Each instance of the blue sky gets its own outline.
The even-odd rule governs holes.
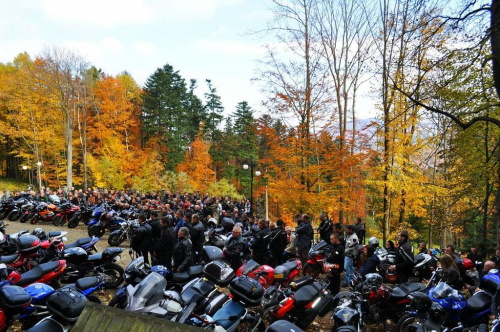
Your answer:
[[[200,97],[206,89],[205,79],[209,78],[217,89],[228,114],[232,112],[239,101],[246,100],[254,109],[259,110],[262,97],[257,86],[249,81],[255,76],[256,60],[263,57],[264,51],[261,45],[267,41],[246,32],[263,28],[272,15],[268,8],[270,2],[262,0],[62,0],[13,0],[0,0],[2,10],[0,14],[0,62],[10,62],[20,52],[26,51],[33,57],[47,47],[57,46],[76,51],[94,65],[108,74],[115,75],[127,69],[140,85],[159,67],[169,62],[187,80],[194,78],[198,80]]]

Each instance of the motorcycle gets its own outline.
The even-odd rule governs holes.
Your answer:
[[[310,276],[306,276],[293,282],[288,287],[274,286],[269,287],[265,292],[261,302],[262,311],[264,309],[263,319],[271,323],[277,320],[284,319],[293,323],[302,328],[304,328],[311,324],[317,316],[324,317],[328,311],[332,308],[332,300],[331,296],[327,290],[328,283],[323,283],[316,281]]]
[[[55,215],[54,211],[57,207],[55,205],[51,204],[47,204],[43,202],[41,202],[36,205],[33,216],[29,219],[30,223],[32,224],[36,224],[40,221],[49,222],[53,219]]]
[[[29,202],[21,206],[21,211],[22,213],[20,219],[19,218],[20,223],[24,223],[30,219],[34,214],[35,208],[35,202]]]
[[[7,216],[8,221],[15,221],[19,220],[26,210],[29,208],[30,204],[32,204],[31,199],[31,195],[27,194],[26,194],[19,198],[18,200],[14,201],[14,205],[12,209]]]
[[[59,206],[59,211],[53,219],[52,221],[55,227],[56,226],[62,226],[80,209],[79,206],[74,205],[69,202],[64,203]]]
[[[273,285],[276,282],[286,285],[290,283],[300,273],[302,265],[299,260],[290,261],[278,266],[275,268],[265,265],[261,265],[250,259],[237,270],[236,275],[237,276],[245,275],[251,278],[259,280],[262,286],[266,289]]]
[[[337,294],[333,300],[333,308],[332,319],[334,323],[332,331],[341,332],[360,332],[364,325],[363,320],[363,313],[362,306],[365,301],[358,294],[345,291]]]
[[[121,244],[124,240],[128,240],[130,244],[132,239],[135,232],[139,226],[138,220],[128,220],[120,223],[120,228],[115,230],[111,232],[108,238],[108,244],[111,246],[117,246]]]
[[[81,203],[78,211],[75,212],[68,222],[68,228],[74,228],[78,226],[80,222],[83,222],[87,226],[90,221],[90,217],[91,219],[94,209],[94,207],[90,207],[86,205],[83,203]]]
[[[9,269],[4,263],[0,264],[0,274],[5,281],[3,282],[9,281],[18,286],[25,287],[36,282],[41,283],[45,283],[52,286],[54,288],[60,288],[59,282],[57,280],[66,268],[66,261],[61,260],[44,263],[39,265],[26,272],[21,274],[15,270],[9,273]]]
[[[0,330],[5,331],[14,322],[16,317],[23,311],[25,307],[29,306],[31,302],[31,296],[22,287],[11,285],[6,285],[0,289]]]
[[[39,255],[38,250],[41,244],[41,240],[37,237],[30,234],[20,236],[20,237],[14,240],[16,244],[17,248],[17,253],[11,254],[13,255],[0,256],[0,262],[10,266],[14,269],[19,270],[22,272],[31,269],[31,265],[37,265],[37,260]]]
[[[83,249],[89,253],[90,254],[93,252],[98,252],[97,247],[96,249],[96,244],[99,240],[99,237],[92,237],[79,238],[76,241],[69,244],[64,244],[64,249],[67,249],[79,247]]]
[[[312,278],[316,278],[322,273],[324,273],[324,261],[328,253],[327,252],[329,248],[329,244],[326,241],[322,240],[320,242],[312,246],[309,251],[309,258],[307,262],[303,268],[303,276],[310,275],[314,277]]]
[[[105,233],[108,228],[111,232],[119,228],[121,223],[126,221],[122,218],[118,217],[117,211],[111,210],[101,215],[99,222],[94,224],[89,223],[88,232],[89,236],[93,236],[102,237]]]
[[[413,282],[422,282],[425,280],[429,280],[432,276],[437,267],[437,259],[431,255],[425,254],[418,254],[414,256],[414,263],[413,274],[409,277],[408,281]],[[379,273],[383,278],[384,282],[391,283],[396,283],[398,277],[396,271],[390,271],[389,267],[394,264],[389,262],[390,263],[383,263],[379,265]]]
[[[90,255],[83,249],[79,247],[65,249],[59,253],[59,257],[67,261],[67,267],[62,275],[60,279],[63,283],[74,282],[78,279],[88,275],[102,275],[104,278],[104,288],[117,288],[123,281],[124,269],[116,263],[120,258],[120,254],[123,252],[124,248],[107,248],[102,252],[96,254]]]
[[[222,249],[227,239],[227,235],[225,234],[225,230],[222,228],[218,228],[214,229],[209,229],[209,230],[205,232],[205,245],[218,247]]]

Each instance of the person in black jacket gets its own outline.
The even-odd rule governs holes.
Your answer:
[[[329,290],[333,296],[339,293],[340,289],[341,277],[341,273],[344,268],[344,246],[340,242],[339,237],[337,233],[332,233],[330,236],[330,241],[331,247],[329,251],[330,255],[327,257],[326,262],[334,266],[326,271],[329,282]]]
[[[308,254],[313,238],[314,231],[310,223],[309,215],[305,214],[302,217],[302,221],[300,225],[296,227],[295,232],[296,236],[295,240],[296,250],[303,267],[304,267],[308,259]]]
[[[156,265],[154,254],[159,238],[161,235],[161,225],[160,221],[158,217],[158,212],[155,210],[151,212],[151,219],[149,220],[149,224],[151,227],[151,242],[150,249],[152,264]]]
[[[190,231],[191,237],[191,241],[193,245],[193,251],[194,255],[193,259],[193,263],[199,262],[203,248],[205,240],[205,229],[203,225],[200,221],[198,214],[193,214],[191,218],[191,224],[190,222],[191,227]]]
[[[252,259],[262,265],[266,264],[267,258],[267,252],[269,244],[269,230],[265,226],[266,224],[264,219],[260,219],[258,222],[259,231],[254,237],[254,241],[251,248],[252,252]]]
[[[232,269],[236,271],[242,264],[241,252],[243,252],[245,245],[241,237],[242,231],[241,227],[235,226],[232,231],[232,235],[226,240],[223,250],[224,256],[226,260],[230,263]]]
[[[138,216],[138,220],[140,225],[136,231],[131,243],[131,248],[138,253],[144,257],[144,263],[149,264],[148,252],[150,247],[151,241],[151,233],[152,229],[150,225],[146,221],[146,217],[143,213]]]
[[[395,264],[390,266],[389,269],[392,271],[396,270],[398,278],[396,282],[401,283],[407,282],[409,277],[413,273],[414,255],[414,249],[409,240],[409,236],[408,231],[402,230],[398,235],[398,240],[399,246],[396,253]]]
[[[328,242],[330,238],[330,236],[333,232],[333,224],[329,218],[328,219],[327,213],[324,212],[320,214],[320,223],[318,229],[320,236],[321,240]]]
[[[161,234],[158,240],[154,254],[154,260],[156,264],[165,266],[170,269],[172,268],[172,256],[173,252],[177,239],[171,218],[163,217],[161,220]]]
[[[191,264],[193,255],[193,247],[190,238],[189,229],[186,227],[181,227],[178,232],[178,241],[174,249],[173,256],[174,265],[173,268],[174,272],[182,272],[186,270]]]
[[[272,255],[273,261],[273,267],[283,264],[283,253],[287,245],[287,234],[284,228],[284,221],[281,219],[277,219],[277,227],[271,232],[270,237],[270,247]]]

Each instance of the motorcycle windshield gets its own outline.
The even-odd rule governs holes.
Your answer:
[[[245,265],[242,270],[242,275],[247,275],[251,273],[260,267],[260,264],[253,260],[249,260]]]
[[[443,282],[441,282],[433,289],[432,294],[432,296],[437,299],[445,299],[449,297],[453,294],[453,289],[447,284]]]
[[[129,273],[137,269],[141,269],[144,268],[144,257],[141,256],[133,260],[127,267],[125,271],[125,273]]]
[[[310,251],[312,252],[320,250],[325,248],[328,244],[327,245],[326,241],[322,240],[320,242],[311,247]]]
[[[161,275],[155,272],[150,274],[137,285],[132,295],[128,299],[128,311],[139,311],[144,308],[150,306],[163,300],[164,295],[164,291],[166,287],[167,283],[166,279]]]

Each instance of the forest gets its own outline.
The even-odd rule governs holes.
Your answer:
[[[32,182],[36,186],[88,188],[99,187],[145,191],[200,192],[237,197],[249,196],[252,177],[254,200],[261,199],[268,193],[271,216],[292,220],[295,213],[304,212],[316,216],[324,210],[335,221],[350,225],[360,215],[372,230],[372,235],[385,239],[392,238],[402,228],[409,230],[412,240],[423,240],[441,247],[450,242],[465,247],[473,243],[491,249],[500,239],[500,117],[499,110],[500,72],[497,59],[500,54],[498,0],[456,2],[413,0],[274,0],[269,2],[275,18],[262,31],[273,34],[278,42],[264,45],[267,56],[259,60],[255,81],[262,88],[262,110],[254,110],[243,99],[234,110],[225,109],[215,81],[200,82],[184,77],[165,60],[140,87],[126,69],[116,77],[93,65],[73,51],[55,46],[33,55],[22,51],[10,62],[0,64],[0,176]],[[365,109],[375,109],[377,118],[361,120],[358,114]],[[261,173],[253,177],[244,163]],[[200,83],[209,91],[199,96]]]

